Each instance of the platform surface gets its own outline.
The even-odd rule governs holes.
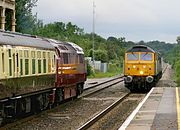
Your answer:
[[[178,115],[180,106],[179,102],[180,88],[154,88],[145,102],[140,108],[134,117],[127,126],[128,127],[125,127],[126,130],[180,130],[180,128],[178,129]],[[123,129],[118,129],[121,130]]]

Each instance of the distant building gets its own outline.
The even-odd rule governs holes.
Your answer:
[[[10,22],[11,26],[11,31],[14,31],[15,32],[16,21],[15,14],[15,0],[0,0],[0,29],[5,30],[5,24],[7,23],[6,18],[6,14],[7,12],[10,13],[11,17],[11,21],[7,21]]]

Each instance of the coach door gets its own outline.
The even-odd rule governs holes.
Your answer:
[[[13,48],[12,51],[12,65],[13,77],[19,77],[19,59],[18,50]]]
[[[56,56],[57,54],[56,61],[56,87],[60,87],[62,84],[62,68],[61,70],[62,64],[62,59],[60,53],[60,51],[56,46],[55,50],[56,48]]]

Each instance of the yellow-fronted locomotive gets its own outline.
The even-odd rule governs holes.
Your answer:
[[[161,54],[157,52],[151,48],[143,45],[136,45],[129,49],[125,52],[124,69],[124,79],[125,87],[127,87],[131,92],[148,91],[153,87],[162,76],[162,59],[160,55]]]

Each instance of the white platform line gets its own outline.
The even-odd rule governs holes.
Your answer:
[[[153,87],[143,100],[136,108],[126,120],[118,130],[125,130],[130,123],[133,119],[139,110],[148,98],[154,89]]]

